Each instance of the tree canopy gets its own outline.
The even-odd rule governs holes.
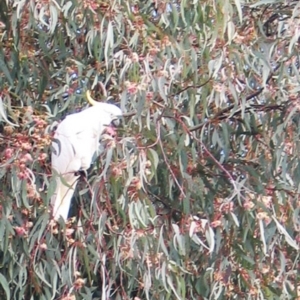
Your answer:
[[[298,1],[254,0],[178,0],[136,1],[126,0],[1,0],[0,5],[0,130],[0,299],[58,299],[65,300],[86,299],[299,299],[299,243],[300,239],[299,192],[300,173],[299,154],[299,71],[300,5]],[[55,222],[51,219],[50,199],[55,189],[55,179],[51,172],[50,156],[53,133],[57,125],[66,115],[82,110],[87,106],[85,94],[88,89],[98,101],[118,104],[124,113],[123,127],[119,129],[116,138],[106,142],[104,153],[94,161],[86,179],[82,179],[75,193],[69,223]]]

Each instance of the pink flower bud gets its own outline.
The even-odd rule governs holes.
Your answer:
[[[5,154],[4,155],[6,159],[10,159],[12,157],[13,153],[13,149],[12,148],[8,148],[5,150]]]

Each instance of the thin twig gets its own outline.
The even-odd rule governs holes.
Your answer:
[[[220,169],[225,173],[229,180],[232,185],[233,185],[234,189],[238,195],[239,194],[244,200],[246,200],[244,196],[242,195],[241,195],[240,191],[236,185],[236,183],[234,179],[230,173],[224,167],[214,156],[207,148],[200,139],[199,139],[194,136],[193,137],[200,145],[203,149],[205,153],[209,156],[218,167]]]
[[[178,181],[171,167],[168,162],[166,155],[163,148],[164,148],[162,142],[160,138],[160,129],[159,122],[157,122],[157,124],[156,129],[159,142],[160,147],[162,152],[163,157],[168,169],[172,176],[181,193],[185,198],[186,196],[186,195]]]

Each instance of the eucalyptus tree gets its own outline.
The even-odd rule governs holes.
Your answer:
[[[0,3],[0,65],[1,165],[0,272],[1,294],[8,299],[297,299],[298,292],[299,210],[299,100],[299,2],[221,0],[193,1],[143,1],[7,0]],[[84,94],[90,88],[98,101],[118,104],[126,117],[115,138],[109,141],[100,157],[95,159],[86,177],[81,180],[72,200],[72,208],[68,224],[52,221],[50,201],[55,189],[56,176],[51,176],[50,157],[52,136],[57,125],[66,115],[83,110],[86,105]]]

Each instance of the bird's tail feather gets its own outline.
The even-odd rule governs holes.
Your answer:
[[[70,178],[63,178],[63,180],[59,177],[57,177],[57,181],[56,190],[51,200],[51,202],[53,209],[53,216],[55,220],[58,220],[61,216],[66,223],[66,219],[67,220],[70,207],[73,194],[76,187],[77,183],[78,176],[67,176]]]

